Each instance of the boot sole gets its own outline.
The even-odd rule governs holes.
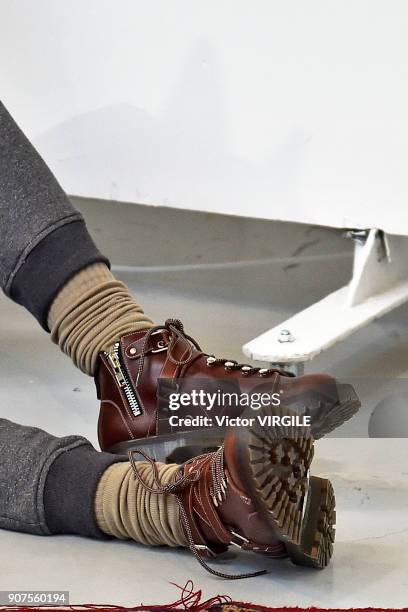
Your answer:
[[[327,566],[333,553],[333,546],[335,539],[335,527],[336,521],[335,498],[333,487],[329,480],[312,476],[310,480],[308,493],[303,521],[303,527],[299,544],[286,543],[286,548],[289,556],[294,564],[318,569],[322,569]]]
[[[190,431],[127,441],[117,444],[106,450],[111,453],[125,455],[130,451],[141,448],[156,460],[169,463],[183,463],[192,458],[221,446],[224,440],[226,428],[213,428],[197,429]],[[312,431],[314,439],[319,439],[341,426],[346,421],[352,418],[362,405],[352,385],[336,383],[337,391],[336,401],[328,399],[319,401],[319,407],[312,410],[305,404],[303,412],[307,415],[313,414]]]
[[[361,407],[361,403],[354,388],[351,384],[340,383],[336,383],[337,391],[337,401],[333,402],[327,401],[321,401],[318,409],[313,411],[312,429],[315,440],[319,439],[338,428],[345,422],[353,417]],[[312,414],[306,406],[306,414]]]
[[[230,429],[226,446],[228,452],[232,449],[233,456],[232,460],[235,471],[239,476],[240,484],[252,500],[260,515],[271,527],[281,541],[297,546],[301,544],[305,524],[304,519],[309,481],[309,471],[314,452],[314,442],[309,428],[295,427],[263,427],[256,418],[252,426]],[[263,415],[293,416],[289,409],[268,407],[258,411]]]
[[[188,460],[201,454],[215,450],[222,445],[227,428],[211,428],[159,436],[153,436],[148,438],[129,440],[110,447],[107,451],[114,454],[127,455],[129,452],[140,448],[147,454],[157,461],[169,463],[183,463]]]

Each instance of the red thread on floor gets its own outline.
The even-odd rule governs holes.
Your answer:
[[[170,583],[181,591],[181,597],[170,604],[156,605],[143,605],[126,607],[114,605],[90,604],[85,604],[62,606],[46,606],[42,607],[26,606],[0,606],[0,612],[62,612],[66,611],[79,612],[153,612],[157,611],[166,612],[180,611],[199,612],[304,612],[408,612],[408,608],[377,608],[373,607],[363,608],[324,608],[310,607],[306,608],[298,607],[270,607],[243,602],[234,602],[228,595],[218,595],[202,602],[202,589],[194,591],[194,583],[190,580],[182,587],[174,583]]]

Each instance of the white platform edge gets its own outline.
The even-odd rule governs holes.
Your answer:
[[[369,298],[361,304],[349,308],[346,304],[350,286],[343,287],[315,304],[295,315],[281,324],[266,332],[244,345],[243,353],[252,359],[274,363],[295,363],[308,361],[370,322],[378,318],[407,301],[408,291],[408,280],[395,284],[390,288]],[[278,339],[283,328],[289,330],[294,338],[293,342],[280,343]]]

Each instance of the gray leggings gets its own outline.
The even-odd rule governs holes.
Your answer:
[[[23,426],[4,419],[0,419],[0,528],[42,535],[69,533],[101,538],[105,537],[98,527],[94,513],[94,502],[97,485],[101,476],[107,467],[113,463],[126,460],[127,458],[96,451],[88,440],[79,436],[70,436],[58,438],[37,428]]]
[[[99,251],[90,237],[81,214],[76,210],[46,164],[17,125],[0,101],[0,286],[7,295],[30,311],[46,330],[49,306],[61,287],[80,269],[95,262],[110,263]]]
[[[60,289],[73,275],[84,267],[96,262],[110,263],[98,250],[88,233],[82,216],[74,207],[47,166],[4,107],[0,102],[0,286],[6,294],[29,310],[46,330],[49,306]],[[93,511],[93,502],[98,480],[107,466],[123,459],[104,453],[98,453],[86,439],[76,436],[57,438],[39,429],[18,425],[0,418],[0,527],[39,534],[62,533],[75,533],[98,537],[103,537],[96,523]]]

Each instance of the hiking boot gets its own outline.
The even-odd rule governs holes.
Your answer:
[[[190,550],[201,564],[211,573],[224,578],[244,578],[264,574],[266,570],[234,575],[217,570],[208,560],[222,554],[231,546],[275,559],[288,557],[296,564],[322,569],[328,564],[333,551],[335,514],[335,501],[332,487],[329,480],[308,476],[313,456],[313,440],[309,427],[261,427],[256,419],[251,427],[231,427],[227,432],[224,445],[217,450],[192,459],[182,465],[173,482],[162,487],[156,474],[156,488],[147,487],[138,471],[136,457],[138,452],[148,459],[143,452],[135,451],[129,453],[135,477],[150,491],[159,494],[173,494],[178,498],[180,518]],[[268,407],[261,410],[261,416],[290,414],[288,410]]]
[[[239,363],[233,360],[219,358],[204,352],[193,338],[185,333],[182,323],[176,319],[169,319],[163,325],[125,335],[116,343],[111,352],[100,354],[95,380],[100,407],[98,434],[101,449],[108,452],[124,454],[137,447],[143,447],[146,453],[161,461],[182,462],[191,457],[220,447],[229,424],[228,419],[240,416],[245,408],[236,401],[226,406],[216,402],[210,411],[201,405],[183,407],[173,412],[169,406],[169,399],[174,392],[191,392],[196,387],[215,394],[220,390],[234,397],[244,393],[252,397],[257,393],[267,392],[300,416],[310,416],[313,435],[316,439],[338,427],[358,410],[360,403],[351,385],[340,384],[330,376],[317,374],[295,377],[290,373],[273,368],[263,368]],[[185,417],[201,417],[212,417],[212,424],[199,426],[188,424]],[[175,415],[182,424],[173,426],[170,417]]]

